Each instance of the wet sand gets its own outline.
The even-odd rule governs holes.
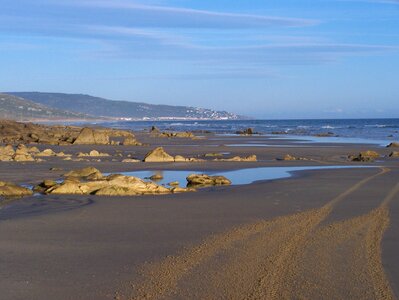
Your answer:
[[[194,193],[162,196],[127,197],[64,196],[30,197],[15,201],[0,209],[0,287],[3,299],[192,299],[290,299],[294,298],[327,299],[395,299],[399,291],[399,262],[396,256],[399,250],[399,160],[383,159],[379,162],[369,163],[374,168],[321,170],[297,172],[292,178],[269,181],[262,181],[247,185],[209,188]],[[71,162],[54,159],[41,163],[1,163],[0,178],[18,183],[37,183],[43,178],[55,179],[66,171],[88,165],[97,167],[104,172],[115,172],[154,169],[224,170],[264,166],[339,165],[360,165],[348,162],[343,158],[348,154],[371,148],[385,155],[390,150],[369,145],[311,144],[297,148],[288,141],[270,140],[264,137],[213,137],[199,140],[161,139],[155,140],[138,134],[138,138],[151,145],[146,147],[76,146],[51,148],[73,153],[95,149],[110,153],[117,149],[141,158],[150,149],[162,144],[169,153],[191,156],[214,152],[231,152],[230,156],[256,154],[260,161],[255,163],[234,163],[218,162],[162,164],[131,164],[116,162],[105,159],[101,162]],[[240,144],[249,142],[289,145],[291,147],[230,147],[225,144]],[[287,153],[309,158],[315,161],[275,161]],[[48,171],[52,167],[61,167],[64,171]]]

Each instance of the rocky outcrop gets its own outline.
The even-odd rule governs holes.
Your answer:
[[[62,183],[51,187],[45,190],[45,193],[52,194],[67,194],[90,195],[88,194],[103,196],[127,196],[146,195],[167,194],[174,193],[174,188],[169,189],[160,185],[158,185],[153,182],[147,182],[137,177],[127,176],[117,174],[115,175],[110,175],[97,180],[82,182],[78,180],[66,180]]]
[[[133,133],[129,131],[103,128],[85,128],[74,126],[50,126],[28,123],[24,123],[5,120],[0,120],[0,143],[13,145],[21,143],[29,144],[33,143],[57,145],[86,144],[117,144],[120,142],[112,141],[109,138],[124,138],[130,140],[134,139]]]
[[[388,145],[386,146],[389,148],[399,148],[399,142],[393,142]]]
[[[231,181],[225,177],[223,176],[211,176],[204,174],[191,174],[186,178],[188,183],[189,188],[190,187],[194,186],[198,187],[222,185],[230,185]]]
[[[32,195],[33,193],[30,189],[16,185],[11,183],[0,181],[0,196],[5,197],[19,197]]]
[[[380,154],[374,151],[364,151],[362,152],[361,152],[357,155],[350,155],[348,156],[349,160],[353,161],[366,162],[374,161],[376,159],[380,157]]]
[[[148,153],[147,154],[144,159],[144,162],[173,162],[175,161],[174,157],[165,152],[166,151],[162,148],[164,147],[158,147]]]
[[[222,159],[218,158],[214,159],[214,161],[231,162],[256,162],[257,160],[257,156],[255,155],[249,155],[251,156],[244,157],[236,156],[232,158],[228,158]]]
[[[106,132],[89,128],[85,127],[87,128],[83,128],[77,137],[73,144],[82,145],[86,144],[93,145],[106,145],[110,144],[110,138],[108,134]]]

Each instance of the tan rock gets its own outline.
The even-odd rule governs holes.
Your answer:
[[[145,156],[144,161],[145,162],[173,162],[175,161],[174,157],[165,152],[163,148],[162,147],[158,147],[151,151]]]
[[[180,155],[176,155],[174,158],[174,161],[177,162],[186,162],[187,160],[186,158]]]
[[[15,197],[28,196],[33,194],[32,190],[31,190],[27,188],[16,185],[11,183],[0,181],[0,196],[7,197]]]
[[[102,153],[96,150],[93,150],[88,153],[79,152],[77,155],[79,157],[106,157],[111,156],[107,153]]]
[[[128,159],[123,159],[122,162],[127,163],[137,163],[141,162],[141,161],[137,159],[127,158]]]
[[[236,156],[232,158],[223,159],[219,159],[217,158],[213,160],[215,161],[222,161],[243,162],[256,162],[257,160],[257,156],[255,155],[249,155],[251,156],[244,157]]]
[[[69,177],[84,178],[90,180],[97,180],[103,178],[103,176],[101,172],[97,169],[93,167],[88,167],[81,169],[77,170],[73,170],[65,174],[64,173],[64,177]]]
[[[186,178],[188,183],[188,186],[204,186],[225,185],[230,185],[231,181],[225,177],[223,176],[211,176],[204,174],[191,174]]]
[[[399,142],[393,142],[388,145],[387,146],[388,148],[392,148],[390,147],[394,148],[398,148],[399,146]]]
[[[122,145],[127,146],[141,146],[142,144],[136,140],[134,136],[129,136],[131,137],[126,137],[123,142]]]
[[[348,158],[352,161],[357,161],[366,162],[375,160],[375,159],[380,157],[380,154],[374,151],[372,151],[368,150],[370,151],[365,151],[361,152],[356,156],[350,155]]]
[[[97,130],[89,128],[85,127],[87,128],[83,128],[76,139],[73,143],[78,145],[85,144],[105,145],[110,144],[110,140],[109,136],[106,131]]]
[[[58,154],[56,153],[51,149],[46,149],[41,152],[36,154],[36,156],[41,157],[48,157],[55,156]]]

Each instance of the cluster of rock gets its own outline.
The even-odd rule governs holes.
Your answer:
[[[147,195],[166,194],[186,192],[196,191],[191,188],[183,188],[176,186],[169,188],[157,184],[153,182],[148,182],[136,177],[116,174],[105,176],[97,169],[92,167],[82,169],[69,172],[64,175],[65,179],[62,183],[47,180],[35,187],[35,191],[41,192],[47,194],[64,194],[87,195],[114,196],[126,196]]]
[[[21,143],[30,144],[32,143],[58,145],[68,145],[75,144],[79,145],[90,144],[105,145],[121,143],[110,139],[113,138],[123,139],[122,145],[142,145],[136,141],[132,132],[123,130],[100,128],[85,128],[74,126],[50,126],[28,123],[24,123],[5,120],[0,120],[0,143],[7,144],[17,144]]]
[[[349,155],[348,158],[350,161],[365,162],[370,162],[380,157],[380,154],[374,151],[367,150],[369,151],[365,151],[361,152],[357,155]]]
[[[191,132],[170,132],[164,131],[166,132],[161,132],[157,127],[153,126],[152,127],[150,130],[150,134],[154,137],[169,138],[187,138],[194,139],[195,137],[195,135]]]
[[[32,190],[31,190],[27,188],[16,185],[12,183],[0,181],[0,196],[3,197],[16,197],[29,196],[33,194]]]
[[[23,144],[19,144],[15,149],[12,145],[0,146],[0,161],[4,161],[11,162],[9,161],[21,162],[25,162],[42,161],[41,157],[45,157],[56,156],[60,157],[69,156],[62,152],[57,153],[50,149],[46,149],[41,152],[37,147],[33,146],[34,147],[28,147]]]

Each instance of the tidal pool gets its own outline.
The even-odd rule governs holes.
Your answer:
[[[291,177],[293,172],[299,171],[316,170],[339,169],[361,168],[374,167],[376,166],[303,166],[299,167],[267,167],[249,168],[227,171],[204,171],[182,170],[161,170],[124,172],[120,174],[138,177],[142,179],[148,179],[155,174],[159,174],[163,176],[163,179],[155,181],[156,183],[166,185],[171,182],[179,182],[180,186],[186,186],[187,182],[186,177],[191,174],[196,174],[219,175],[224,176],[231,180],[233,185],[239,185],[250,184],[257,181],[264,180],[273,180]]]

